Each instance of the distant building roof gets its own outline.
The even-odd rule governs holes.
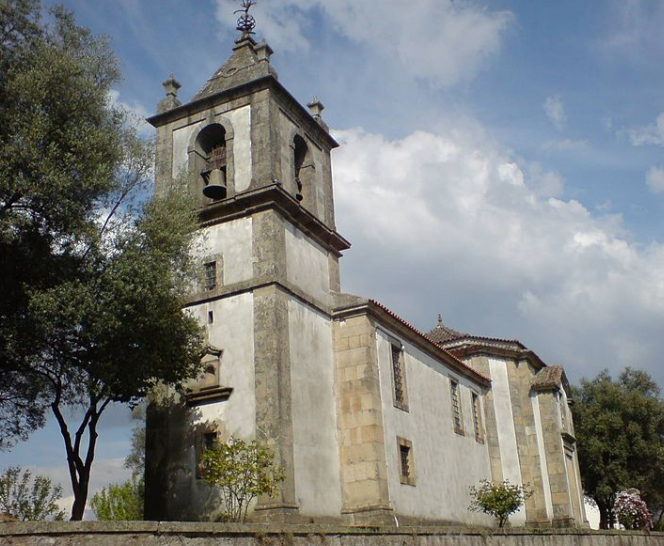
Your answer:
[[[556,390],[562,385],[565,387],[566,380],[562,366],[548,366],[541,369],[534,377],[531,384],[532,388],[539,391],[546,390]]]
[[[450,340],[468,336],[466,334],[462,333],[455,330],[443,324],[442,317],[439,313],[438,318],[438,322],[437,326],[426,334],[430,339],[437,343],[442,343]]]

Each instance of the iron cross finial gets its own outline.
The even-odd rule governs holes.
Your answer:
[[[238,19],[236,30],[241,31],[243,36],[254,34],[253,29],[255,28],[256,24],[255,18],[249,14],[249,9],[257,3],[252,0],[241,0],[242,9],[234,11],[234,14],[238,13],[242,13]]]

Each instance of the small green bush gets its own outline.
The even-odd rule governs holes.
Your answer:
[[[249,443],[237,438],[231,437],[227,444],[218,444],[204,452],[201,464],[201,475],[205,482],[220,489],[225,504],[224,508],[223,519],[238,522],[245,521],[251,502],[259,496],[265,495],[271,496],[275,494],[278,484],[285,479],[283,469],[274,462],[274,453],[269,447],[259,445],[255,440]]]
[[[501,482],[493,482],[485,479],[480,481],[479,487],[470,486],[471,503],[469,510],[475,512],[480,512],[488,514],[494,517],[498,520],[499,527],[503,528],[508,520],[509,516],[517,511],[533,493],[527,486],[517,485],[510,484],[508,480]]]

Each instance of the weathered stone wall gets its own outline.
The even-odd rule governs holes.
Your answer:
[[[655,533],[648,535],[638,532],[571,530],[509,530],[505,532],[447,527],[353,528],[326,526],[275,526],[190,523],[124,522],[47,522],[32,523],[0,523],[0,546],[108,546],[122,544],[137,546],[330,546],[657,546],[664,545],[664,533]]]

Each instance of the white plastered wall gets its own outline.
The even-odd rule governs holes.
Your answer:
[[[323,248],[291,224],[287,222],[285,235],[287,266],[287,280],[322,303],[328,304],[330,295],[330,279],[328,254]]]
[[[492,384],[493,397],[501,464],[504,479],[509,480],[510,484],[523,485],[513,416],[507,363],[504,359],[493,357],[488,357],[489,367]],[[525,506],[509,518],[513,525],[524,525],[526,521]]]
[[[223,285],[227,285],[250,280],[253,275],[253,245],[252,241],[253,225],[252,217],[247,217],[211,226],[201,230],[195,246],[194,251],[201,261],[205,261],[207,257],[221,257],[220,276],[219,282]]]
[[[329,318],[303,304],[292,296],[288,302],[289,324],[289,341],[291,364],[291,381],[295,482],[295,491],[301,514],[339,516],[341,509],[341,499],[339,451],[337,436],[336,409],[333,386],[334,372],[331,322]]]
[[[191,309],[196,318],[205,326],[209,343],[213,346],[224,350],[220,361],[219,380],[220,385],[234,388],[231,396],[225,401],[200,406],[196,409],[199,413],[196,420],[200,423],[222,420],[226,434],[252,440],[255,436],[256,409],[255,388],[253,322],[253,293],[246,293],[201,304]],[[209,310],[213,312],[215,321],[211,324],[206,324]]]
[[[450,370],[443,364],[408,343],[404,343],[404,361],[408,401],[408,413],[395,407],[393,401],[391,342],[387,334],[378,328],[377,333],[377,345],[384,424],[389,496],[396,515],[488,525],[494,523],[490,517],[467,510],[471,501],[469,488],[491,475],[487,445],[475,440],[471,392],[481,394],[481,388]],[[397,436],[412,442],[415,482],[414,486],[401,483]],[[455,434],[452,413],[450,375],[458,382],[465,435]]]

